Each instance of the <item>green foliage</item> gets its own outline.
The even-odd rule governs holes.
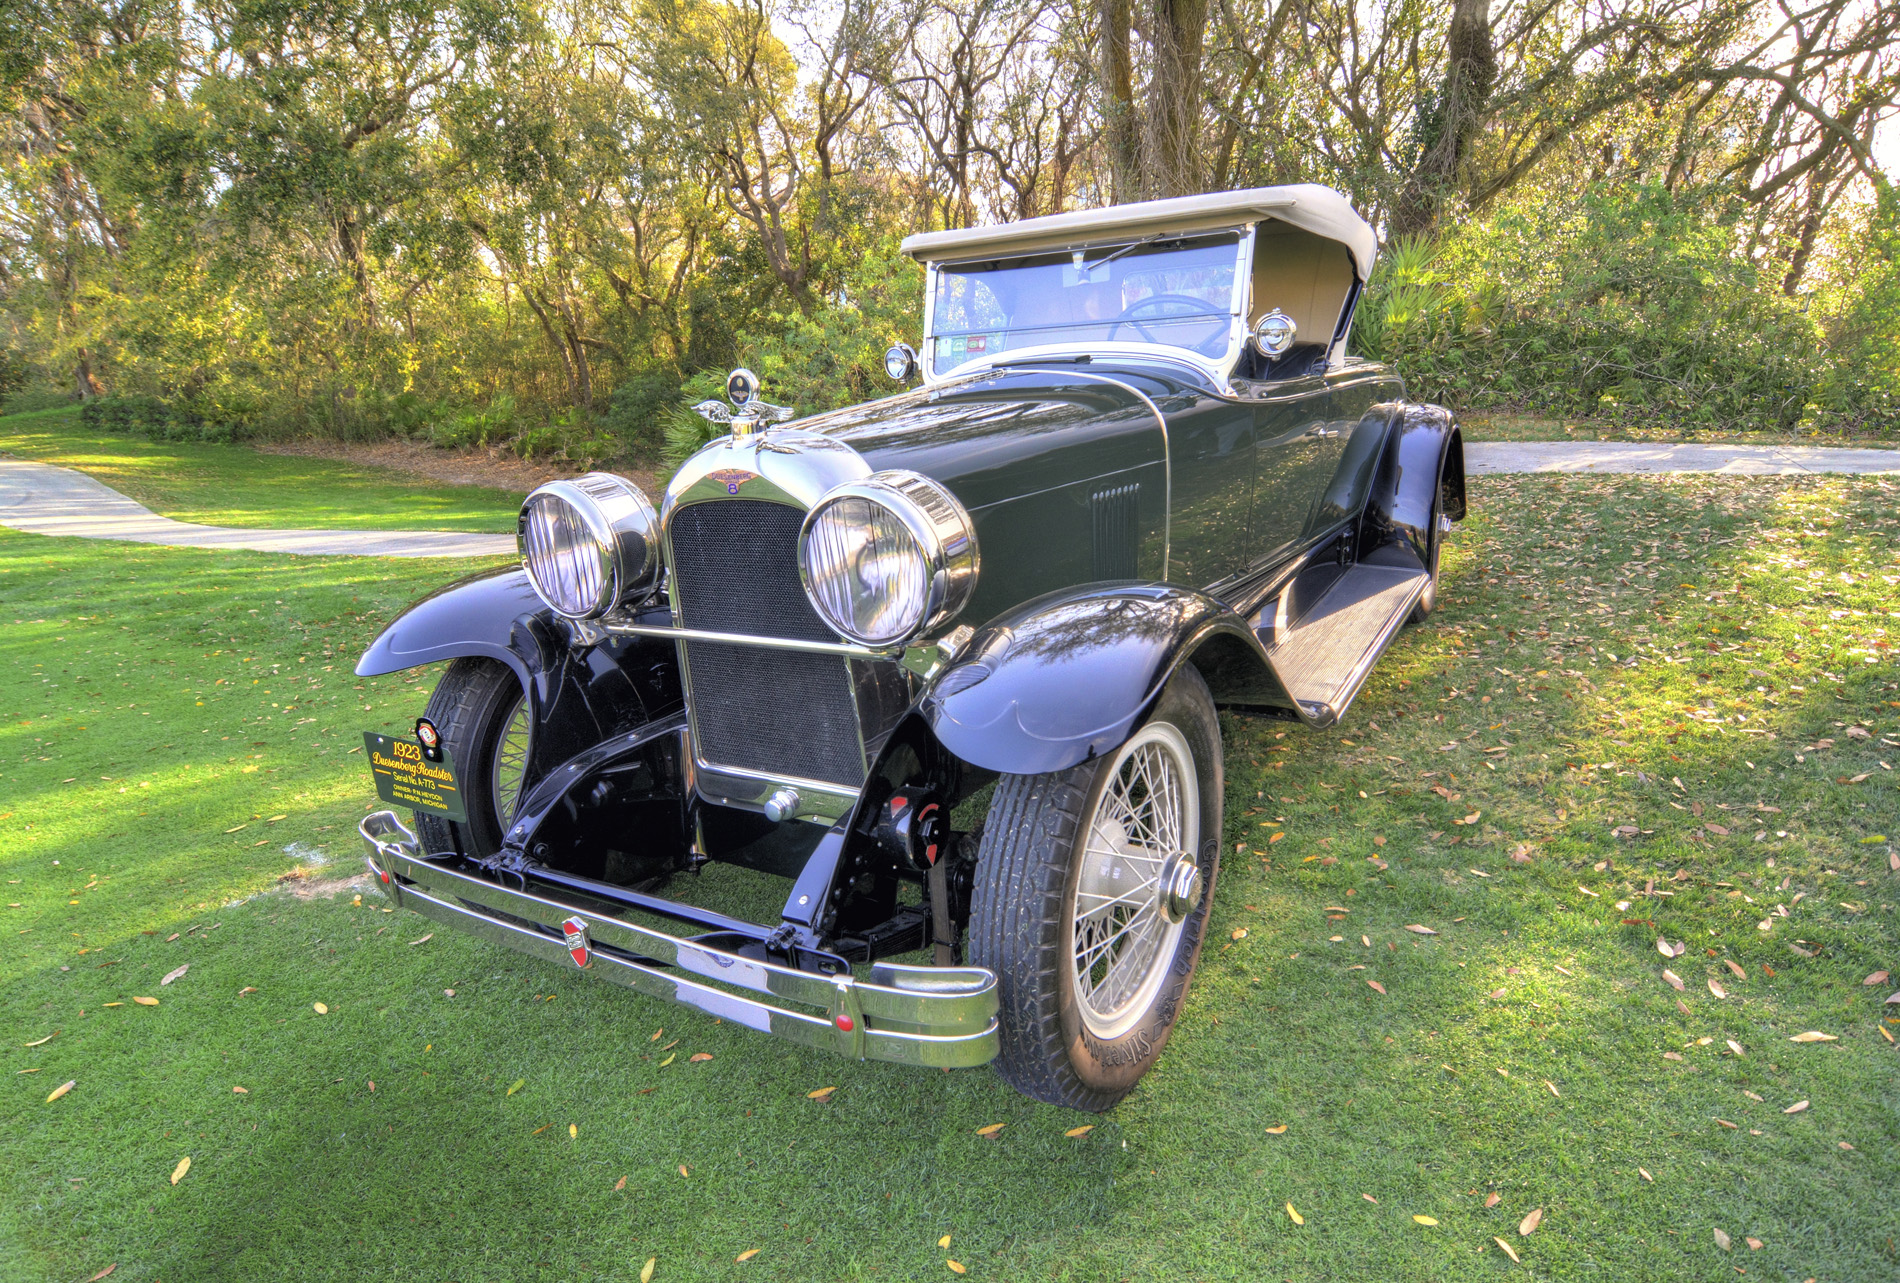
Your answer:
[[[714,400],[723,404],[727,402],[724,373],[708,370],[690,377],[679,389],[679,400],[662,411],[661,422],[663,434],[662,458],[669,467],[676,467],[708,443],[726,434],[725,428],[711,422],[690,408],[704,400]]]
[[[1830,326],[1830,356],[1821,399],[1825,405],[1846,417],[1891,425],[1900,421],[1900,189],[1882,184],[1865,240],[1865,257],[1859,262],[1843,308]]]
[[[237,437],[231,424],[208,422],[187,409],[168,404],[156,397],[134,395],[102,397],[88,402],[81,409],[81,420],[87,426],[97,430],[138,436],[161,441],[228,443]]]
[[[1629,416],[1664,419],[1686,428],[1726,425],[1789,430],[1802,420],[1830,374],[1820,324],[1735,246],[1736,234],[1705,193],[1675,194],[1654,186],[1635,189],[1592,188],[1565,203],[1546,198],[1507,207],[1488,220],[1467,224],[1429,246],[1416,241],[1398,246],[1368,296],[1372,338],[1381,354],[1400,368],[1413,395],[1461,407],[1514,407],[1546,414]]]

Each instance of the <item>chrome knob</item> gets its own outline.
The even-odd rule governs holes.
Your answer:
[[[1168,921],[1178,923],[1194,911],[1201,899],[1203,887],[1202,875],[1197,863],[1187,853],[1170,857],[1164,865],[1159,882],[1158,892],[1161,910]]]
[[[800,801],[799,793],[790,788],[780,788],[763,803],[763,813],[770,821],[779,822],[792,817]]]

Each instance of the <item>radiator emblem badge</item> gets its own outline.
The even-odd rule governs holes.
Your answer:
[[[591,947],[585,920],[577,916],[565,920],[562,924],[566,945],[577,967],[585,969],[589,965],[591,958]]]
[[[744,482],[756,479],[758,474],[742,469],[729,468],[713,471],[707,474],[710,478],[723,484],[728,495],[737,495],[740,487]]]

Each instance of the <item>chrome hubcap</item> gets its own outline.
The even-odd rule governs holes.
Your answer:
[[[531,735],[529,712],[525,697],[518,696],[504,723],[503,731],[497,742],[494,754],[491,785],[494,810],[500,824],[505,827],[514,814],[524,780]]]
[[[1157,721],[1139,730],[1108,765],[1106,782],[1089,822],[1067,923],[1074,990],[1082,1022],[1097,1037],[1110,1040],[1126,1033],[1143,1017],[1168,974],[1186,921],[1201,897],[1201,876],[1193,854],[1199,849],[1198,794],[1189,746],[1177,728]]]

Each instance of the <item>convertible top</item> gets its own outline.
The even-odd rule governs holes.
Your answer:
[[[1002,225],[911,235],[902,242],[902,251],[922,262],[941,262],[1075,248],[1136,236],[1211,231],[1270,218],[1343,245],[1350,252],[1359,281],[1368,280],[1377,251],[1377,234],[1354,210],[1344,194],[1318,184],[1294,184],[1149,201],[1040,217]]]

